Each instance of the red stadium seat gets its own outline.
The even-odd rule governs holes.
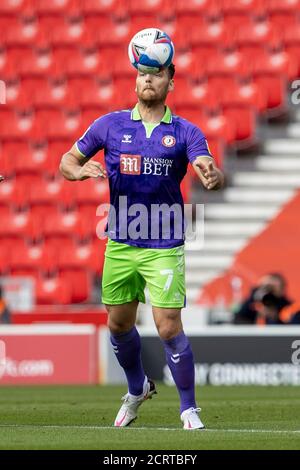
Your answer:
[[[36,299],[38,304],[69,304],[72,300],[72,286],[70,285],[70,281],[66,279],[60,275],[48,277],[38,276],[36,284]]]
[[[14,55],[15,54],[12,54],[10,49],[8,49],[0,48],[0,72],[1,80],[9,81],[10,80],[17,80],[18,76],[18,72],[16,66],[16,59]],[[1,23],[0,26],[1,28]]]
[[[271,53],[267,53],[263,52],[258,56],[254,62],[254,73],[263,73],[261,74],[270,73],[276,73],[291,80],[297,77],[298,68],[295,62],[287,53],[283,51]]]
[[[44,139],[55,140],[60,139],[73,140],[77,139],[81,128],[81,117],[80,113],[72,113],[59,110],[38,110],[36,113],[36,120],[39,126],[39,131],[38,135],[40,139]]]
[[[222,112],[228,123],[235,128],[235,132],[234,139],[237,143],[237,144],[246,146],[254,138],[255,134],[255,120],[256,116],[255,111],[248,106],[242,105],[232,105],[234,106],[223,107],[223,112]]]
[[[104,79],[106,80],[111,78],[111,71],[107,69],[107,63],[103,54],[103,51],[98,48],[87,50],[67,47],[69,48],[56,48],[54,51],[54,57],[60,62],[64,62],[60,66],[68,78],[91,77]]]
[[[201,14],[207,18],[211,18],[219,16],[221,12],[220,7],[220,0],[188,0],[190,1],[182,0],[176,0],[173,4],[175,3],[175,10],[177,15],[189,13]]]
[[[235,139],[235,127],[232,122],[231,123],[223,113],[219,112],[219,113],[209,116],[209,115],[200,121],[200,126],[205,136],[209,139],[211,138],[221,140],[228,144],[232,144]]]
[[[136,104],[137,100],[137,96],[135,90],[135,84],[134,80],[130,77],[124,78],[119,77],[115,77],[114,82],[115,90],[116,101],[121,109],[125,109],[132,108]]]
[[[102,271],[103,268],[105,247],[107,240],[98,240],[97,239],[84,243],[78,244],[74,242],[62,245],[58,253],[58,265],[59,269],[84,269],[89,270],[94,273],[98,273]]]
[[[249,75],[249,68],[247,62],[244,57],[243,54],[238,51],[233,51],[226,53],[217,53],[208,58],[206,66],[206,71],[209,76],[218,76],[218,75],[231,77],[234,79],[239,76],[240,77],[244,77]]]
[[[176,110],[179,114],[179,109],[183,107],[197,108],[197,110],[200,106],[209,107],[214,97],[213,97],[209,88],[206,83],[194,84],[189,83],[185,80],[181,78],[175,79],[175,89],[173,98]]]
[[[109,189],[107,180],[97,179],[92,178],[86,181],[76,182],[72,184],[74,193],[75,201],[77,205],[84,204],[93,204],[97,205],[103,202],[108,202],[109,198]]]
[[[263,74],[257,73],[253,78],[254,83],[262,90],[267,100],[268,111],[270,112],[281,113],[282,109],[284,109],[286,105],[286,81],[284,77],[274,73],[269,73]]]
[[[20,17],[13,20],[10,17],[9,21],[6,17],[6,27],[3,32],[3,43],[8,46],[32,46],[39,41],[40,35],[39,25],[38,21],[34,18],[30,17],[30,18],[25,17],[25,18]],[[0,22],[1,25],[1,19]]]
[[[38,138],[40,133],[37,127],[37,122],[33,113],[28,114],[26,113],[18,113],[8,109],[2,109],[0,106],[0,138],[5,139],[24,139],[29,137],[34,138]]]
[[[281,41],[277,34],[276,29],[274,30],[270,21],[258,21],[260,22],[255,22],[244,27],[238,28],[235,35],[235,44],[239,47],[245,45],[259,45],[263,47],[267,44],[269,48],[275,48],[279,46]]]
[[[128,0],[128,7],[130,16],[137,14],[148,14],[160,16],[166,16],[168,17],[175,14],[173,12],[174,7],[174,3],[170,0],[144,0],[142,3],[138,0]],[[155,28],[155,21],[153,24]]]
[[[56,204],[63,207],[69,207],[73,205],[74,195],[72,189],[72,183],[68,182],[63,179],[58,179],[51,181],[42,180],[36,185],[32,186],[29,190],[29,202],[31,205],[40,204]]]
[[[160,27],[161,21],[157,14],[154,12],[150,13],[150,12],[146,13],[140,12],[130,16],[130,20],[129,23],[130,29],[128,34],[128,38],[130,39],[139,31],[146,28],[156,27]]]
[[[31,219],[28,211],[26,212],[11,212],[1,216],[0,237],[7,236],[21,235],[28,238],[30,231]]]
[[[261,16],[265,14],[267,2],[264,0],[220,0],[220,8],[224,14],[229,13],[246,13],[257,16]]]
[[[235,105],[244,104],[254,108],[261,113],[267,110],[267,100],[263,90],[259,88],[256,84],[250,81],[242,84],[236,82],[232,82],[230,88],[226,87],[223,89],[223,93],[220,94],[220,102],[222,106]]]
[[[82,3],[81,8],[84,15],[91,15],[89,16],[98,15],[104,15],[113,14],[117,16],[126,16],[127,12],[127,2],[123,0],[85,0]]]
[[[17,208],[27,204],[27,200],[26,189],[18,183],[16,178],[12,178],[8,179],[7,178],[0,184],[0,204],[6,205],[7,207],[11,206],[13,208]],[[1,173],[5,175],[8,173],[5,171],[3,172],[1,168]]]
[[[113,104],[117,110],[119,102],[119,95],[118,90],[114,83],[110,82],[103,84],[97,81],[93,78],[74,78],[69,80],[69,88],[74,96],[77,97],[77,105],[84,109],[87,108],[99,108],[103,110],[97,115],[105,114],[106,110]]]
[[[193,47],[197,45],[213,45],[217,47],[228,47],[228,42],[231,46],[230,36],[226,30],[223,21],[216,21],[218,22],[207,23],[196,25],[191,29],[190,34],[189,44]]]
[[[100,46],[105,47],[113,46],[118,47],[123,44],[127,44],[131,38],[130,33],[130,23],[127,21],[115,21],[111,18],[103,15],[94,15],[86,17],[85,22],[85,33],[81,43],[87,48],[96,47]]]
[[[300,1],[298,0],[270,0],[267,4],[267,8],[269,13],[274,12],[291,12],[293,13],[297,11],[299,12],[300,5]]]
[[[78,230],[79,220],[79,215],[76,211],[70,212],[62,212],[57,210],[55,213],[52,209],[49,213],[45,214],[43,225],[43,235],[67,235],[72,236]]]
[[[192,37],[196,36],[196,39],[199,38],[198,32],[204,23],[204,19],[201,13],[197,14],[193,13],[187,13],[176,17],[174,21],[169,24],[170,29],[169,33],[176,48],[176,50],[188,50],[192,43],[197,45],[197,41],[192,41]],[[189,34],[185,33],[189,30]]]
[[[41,174],[45,172],[46,166],[46,154],[37,147],[33,147],[27,142],[10,142],[3,143],[3,153],[10,164],[10,172],[19,174],[24,173],[34,173]]]
[[[61,46],[71,45],[72,46],[76,45],[80,46],[83,42],[86,27],[85,23],[82,18],[69,18],[64,16],[62,17],[58,17],[50,33],[50,41],[52,46],[58,45]]]
[[[86,269],[74,268],[68,268],[66,269],[61,269],[59,279],[67,283],[71,291],[71,303],[78,303],[83,302],[88,300],[89,294],[91,289],[92,279],[90,273]]]
[[[33,12],[33,8],[35,3],[35,0],[18,0],[20,1],[12,0],[1,0],[0,7],[0,14],[3,15],[11,14],[26,13],[28,14]]]
[[[34,245],[28,245],[24,242],[21,244],[17,244],[11,254],[10,259],[10,265],[12,270],[21,269],[33,269],[43,271],[52,271],[55,266],[55,258],[51,258],[50,254],[45,248],[44,244]]]
[[[288,11],[278,12],[277,11],[269,13],[268,18],[274,30],[278,35],[280,39],[285,32],[290,30],[290,28],[295,29],[299,29],[299,19],[297,15],[293,9],[292,11]]]
[[[0,239],[0,276],[4,275],[7,270],[8,270],[9,266],[9,253],[10,253],[7,249],[6,245],[3,243],[3,239]]]
[[[178,51],[178,53],[176,53],[176,58],[175,62],[176,66],[176,80],[178,76],[180,78],[188,76],[194,79],[195,77],[194,69],[197,58],[195,56],[192,51]]]
[[[61,161],[62,156],[70,150],[74,144],[74,140],[60,140],[56,141],[55,140],[48,142],[46,146],[40,149],[40,151],[45,153],[46,167],[45,171],[49,176],[54,177],[60,175],[59,169],[59,165]]]
[[[109,73],[113,76],[116,77],[120,76],[125,77],[130,77],[135,78],[136,74],[136,70],[130,63],[128,59],[128,55],[127,48],[121,47],[118,48],[114,47],[106,47],[101,50],[101,57],[103,62],[102,67],[104,67],[104,71],[99,70],[99,77],[101,81],[102,77],[100,76],[104,74],[105,79],[105,73]]]
[[[53,0],[49,2],[49,0],[38,0],[36,4],[36,11],[39,15],[60,14],[67,14],[70,16],[76,16],[80,14],[81,10],[81,0]]]
[[[80,203],[80,207],[78,212],[79,224],[77,235],[78,235],[80,239],[85,240],[97,237],[96,236],[97,225],[101,219],[97,214],[97,210],[102,201],[94,203]],[[105,212],[105,216],[107,215]]]

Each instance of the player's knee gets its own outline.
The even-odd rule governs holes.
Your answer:
[[[118,334],[123,333],[130,330],[132,327],[132,325],[125,321],[121,319],[116,319],[109,316],[107,321],[107,325],[109,329],[112,334]]]
[[[176,336],[180,333],[180,328],[175,324],[166,324],[158,326],[158,332],[161,339],[167,341],[165,340],[169,340]]]

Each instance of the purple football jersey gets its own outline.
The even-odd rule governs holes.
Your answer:
[[[130,245],[147,248],[170,248],[182,245],[184,241],[184,207],[180,188],[180,184],[187,171],[188,163],[194,161],[198,155],[211,157],[206,140],[200,129],[188,121],[171,113],[167,106],[165,114],[158,126],[150,126],[142,122],[137,106],[132,110],[117,111],[103,116],[96,120],[76,143],[77,148],[82,155],[88,158],[93,157],[99,150],[104,149],[106,168],[109,180],[111,208],[108,219],[107,234],[110,239]]]

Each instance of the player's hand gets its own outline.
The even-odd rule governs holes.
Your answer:
[[[0,182],[4,180],[4,176],[0,175]]]
[[[80,169],[77,176],[76,180],[83,180],[89,178],[95,178],[100,177],[104,179],[108,176],[106,171],[101,164],[101,163],[91,160],[90,160],[84,164]]]
[[[200,169],[203,176],[204,177],[202,181],[205,188],[209,190],[214,189],[217,185],[218,187],[223,184],[220,180],[220,176],[219,172],[215,169],[212,161],[207,162],[207,163],[199,160],[196,164],[196,166]]]

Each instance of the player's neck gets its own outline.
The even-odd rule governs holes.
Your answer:
[[[158,103],[147,103],[139,101],[138,106],[139,113],[143,122],[152,123],[159,123],[162,119],[165,113],[165,106],[164,102]]]

